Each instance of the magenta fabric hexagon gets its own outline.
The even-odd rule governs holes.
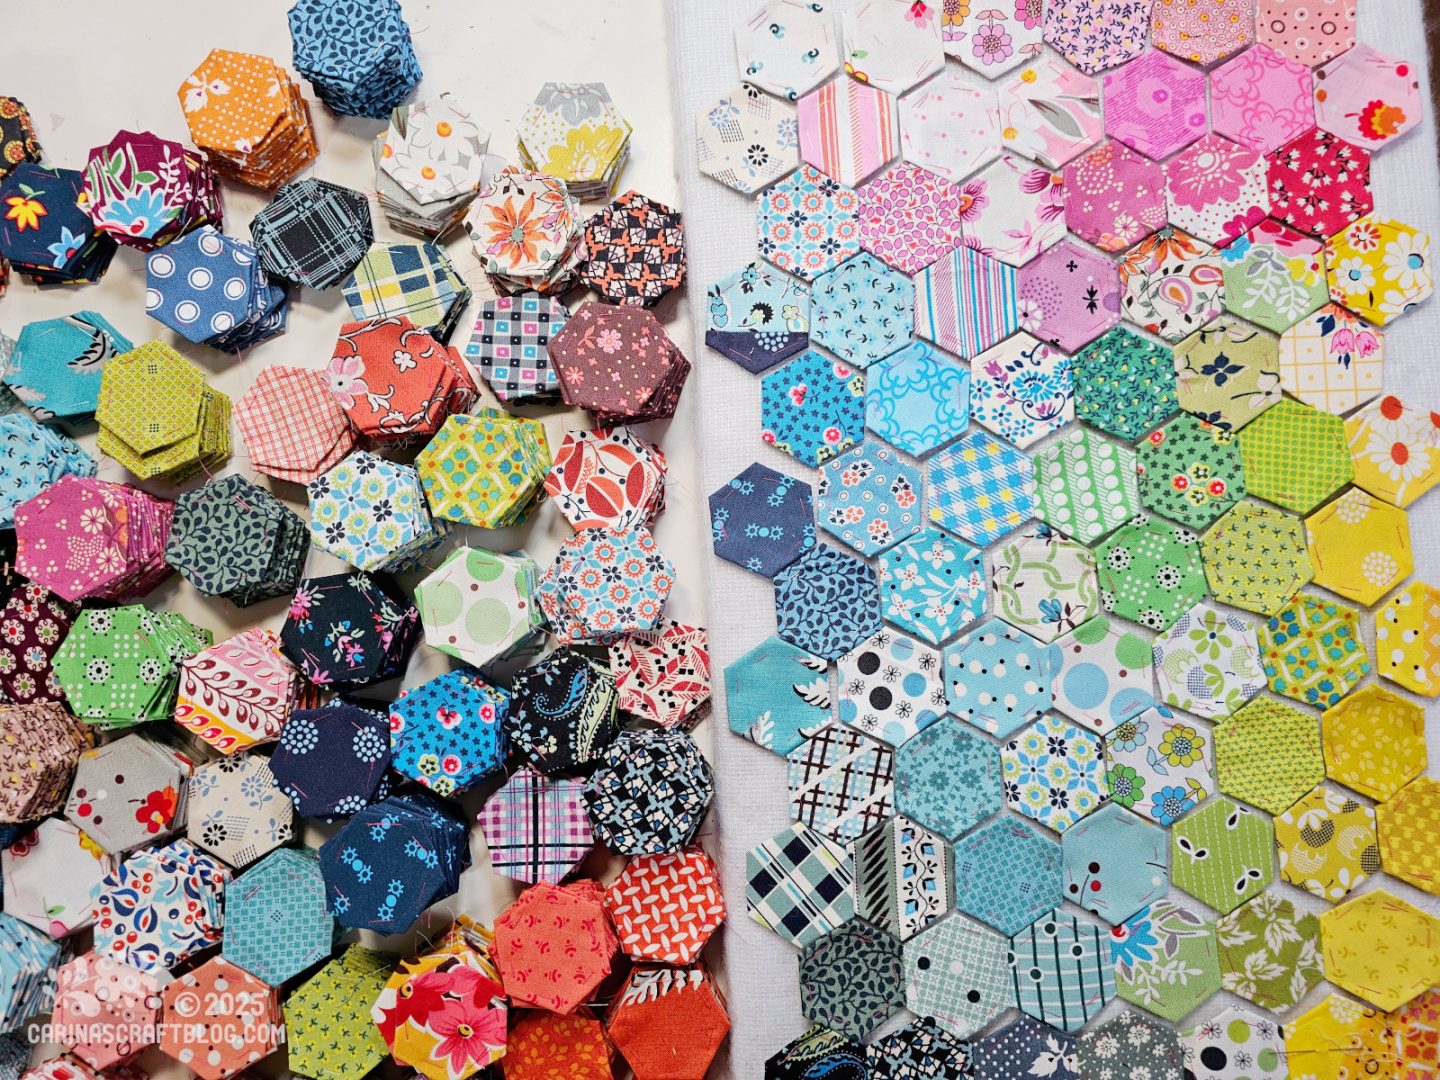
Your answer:
[[[1151,31],[1151,40],[1156,47],[1186,61],[1208,67],[1245,49],[1254,39],[1254,0],[1153,0]]]
[[[800,98],[797,107],[802,161],[845,184],[855,186],[866,180],[895,156],[899,145],[899,127],[895,97],[850,78],[839,78]]]
[[[860,246],[891,266],[912,274],[939,258],[962,241],[962,193],[955,184],[920,166],[898,161],[859,189]]]
[[[1318,70],[1314,77],[1315,119],[1319,127],[1373,152],[1386,146],[1418,125],[1421,119],[1422,107],[1416,66],[1408,60],[1388,56],[1361,43]]]
[[[956,182],[963,180],[998,154],[1000,139],[998,112],[994,95],[973,88],[958,75],[942,73],[903,99],[900,104],[901,147],[904,158]]]
[[[1256,45],[1221,65],[1210,74],[1211,125],[1214,132],[1262,154],[1267,154],[1309,129],[1314,123],[1312,71],[1266,45]]]
[[[1022,266],[1065,237],[1065,211],[1062,173],[1050,170],[1017,155],[1006,153],[983,170],[966,185],[979,188],[964,229],[967,241],[985,254],[1013,266]]]
[[[973,357],[1013,333],[1019,327],[1015,269],[966,246],[962,245],[924,269],[915,279],[914,332],[919,336],[962,358]]]
[[[1169,223],[1211,243],[1222,244],[1243,234],[1267,218],[1266,161],[1258,152],[1211,133],[1165,164],[1167,212]]]
[[[1109,252],[1119,252],[1166,224],[1165,181],[1163,168],[1116,142],[1108,140],[1063,168],[1066,222],[1071,233]]]
[[[1120,283],[1117,268],[1113,260],[1071,240],[1065,240],[1019,270],[1017,276],[1021,328],[1068,353],[1074,353],[1116,324],[1120,317]]]
[[[1105,133],[1153,160],[1162,160],[1201,137],[1207,129],[1205,78],[1203,74],[1158,51],[1151,51],[1118,71],[1109,72],[1102,78]]]
[[[1144,52],[1150,32],[1151,0],[1051,0],[1045,18],[1044,39],[1076,67],[1093,75],[1127,62]]]
[[[1271,47],[1299,63],[1312,68],[1343,53],[1355,45],[1356,0],[1259,0],[1256,13],[1257,41]]]
[[[1303,134],[1267,156],[1267,179],[1271,215],[1292,228],[1321,239],[1327,239],[1373,211],[1375,205],[1370,183],[1370,156],[1368,151],[1317,127]]]
[[[1099,141],[1103,133],[1098,81],[1056,58],[1045,56],[1029,67],[1006,78],[997,91],[1001,137],[1004,146],[1053,169],[1058,169]],[[902,101],[902,118],[906,108]]]

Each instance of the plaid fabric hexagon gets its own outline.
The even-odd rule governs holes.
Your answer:
[[[513,774],[484,804],[477,819],[488,849],[493,870],[510,878],[529,883],[544,881],[559,884],[593,848],[594,838],[583,799],[584,782],[574,779],[545,777],[524,767]]]
[[[268,273],[314,289],[332,288],[351,272],[374,240],[367,199],[361,193],[311,177],[282,185],[270,203],[252,218],[250,230],[263,267]]]
[[[712,770],[693,740],[683,732],[630,731],[621,733],[604,752],[601,764],[585,787],[585,802],[596,837],[611,850],[619,854],[662,854],[679,850],[692,841],[708,809],[714,793]]]
[[[446,253],[431,243],[377,243],[371,247],[341,284],[341,290],[353,318],[357,320],[406,316],[418,327],[432,329],[438,339],[447,341],[472,292],[456,271]]]
[[[751,849],[746,856],[746,908],[752,918],[794,945],[802,946],[835,929],[855,914],[854,876],[848,854],[843,847],[802,824],[793,823],[774,837]]]
[[[929,519],[977,545],[987,545],[1026,523],[1035,511],[1033,464],[1028,456],[983,432],[974,432],[932,458],[929,469],[930,485]]]
[[[483,302],[470,339],[462,354],[502,402],[549,401],[559,394],[559,380],[549,361],[547,347],[550,338],[565,326],[570,311],[557,299],[527,290],[513,296],[504,296]]]
[[[787,772],[792,818],[842,843],[856,838],[883,823],[891,815],[894,790],[894,756],[891,748],[832,722],[809,732],[801,743],[787,755]]]

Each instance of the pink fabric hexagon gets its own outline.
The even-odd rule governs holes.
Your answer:
[[[1151,40],[1156,47],[1184,60],[1207,67],[1239,52],[1254,40],[1254,0],[1154,0],[1152,9]]]
[[[955,74],[942,74],[904,98],[900,105],[902,150],[905,160],[921,165],[953,181],[963,180],[998,154],[1000,137],[998,113],[993,94],[976,90]]]
[[[1144,158],[1118,143],[1108,140],[1064,167],[1066,223],[1072,233],[1107,251],[1119,252],[1164,225],[1166,221],[1165,182],[1163,167]]]
[[[1259,0],[1256,13],[1256,36],[1258,42],[1268,45],[1296,62],[1312,68],[1343,53],[1355,44],[1356,0]]]
[[[1214,244],[1222,244],[1244,233],[1267,217],[1266,162],[1259,153],[1216,135],[1207,135],[1165,164],[1167,212],[1170,223]]]
[[[1207,126],[1204,75],[1161,52],[1151,51],[1118,71],[1108,73],[1102,78],[1105,133],[1153,160],[1162,160],[1202,136]]]
[[[1022,329],[1068,353],[1074,353],[1115,325],[1120,319],[1120,285],[1117,267],[1112,259],[1071,240],[1065,240],[1017,271],[1020,325]]]
[[[1211,123],[1213,131],[1262,154],[1269,153],[1314,125],[1312,73],[1309,69],[1265,45],[1257,45],[1221,65],[1210,76]]]
[[[860,184],[894,157],[898,148],[899,129],[895,98],[891,95],[850,78],[840,78],[800,98],[797,106],[801,155],[804,161],[844,184],[852,186]]]
[[[1093,74],[1118,66],[1138,56],[1145,48],[1149,35],[1152,0],[1051,0],[1045,18],[1044,39],[1074,65],[1083,71]]]
[[[959,187],[930,171],[914,164],[897,162],[859,189],[860,246],[897,269],[913,274],[962,242],[962,195]]]
[[[1409,61],[1388,56],[1362,44],[1356,46],[1315,73],[1315,122],[1322,128],[1373,152],[1386,146],[1419,124],[1422,110],[1416,66]]]
[[[999,118],[1002,142],[1005,146],[1050,168],[1058,169],[1098,142],[1103,133],[1098,81],[1053,57],[1043,57],[1034,64],[1006,79],[998,88]]]
[[[1022,266],[1065,236],[1063,175],[1014,154],[1004,154],[969,182],[979,187],[973,205],[978,209],[966,220],[965,231],[967,241],[987,255],[1013,266]]]
[[[1368,151],[1319,128],[1313,128],[1267,156],[1267,178],[1270,214],[1295,229],[1326,240],[1375,208],[1370,182],[1370,156]]]

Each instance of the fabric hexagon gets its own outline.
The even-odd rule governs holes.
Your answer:
[[[903,941],[945,916],[954,907],[954,864],[952,847],[942,837],[907,818],[897,815],[880,828],[861,837],[853,846],[855,872],[855,913],[879,928],[891,931]]]
[[[960,1039],[973,1035],[1013,1002],[1013,990],[1005,963],[1006,943],[1003,937],[953,914],[908,941],[904,946],[905,1004],[912,1013],[933,1018],[946,1031]]]
[[[649,529],[638,527],[621,532],[605,529],[588,529],[564,541],[554,563],[540,577],[536,597],[562,644],[604,643],[617,634],[652,629],[658,624],[675,578],[674,567],[659,549]]]
[[[889,629],[882,629],[838,659],[839,720],[890,745],[899,746],[940,717],[947,707],[941,676],[941,653]]]
[[[1381,676],[1416,693],[1434,698],[1440,691],[1440,650],[1437,646],[1436,628],[1440,625],[1440,590],[1418,581],[1397,592],[1375,616],[1376,646]]]
[[[1325,304],[1284,330],[1280,339],[1280,377],[1283,388],[1304,403],[1337,415],[1349,413],[1381,392],[1384,357],[1383,331],[1369,326],[1337,304]]]
[[[1315,583],[1364,606],[1374,606],[1393,587],[1414,572],[1407,512],[1380,501],[1361,489],[1352,488],[1305,520],[1311,559],[1315,566]]]
[[[61,965],[55,973],[53,1023],[62,1030],[73,1033],[64,1039],[75,1055],[94,1068],[107,1070],[125,1063],[152,1044],[160,1021],[161,982],[153,975],[89,951]],[[93,1037],[84,1032],[88,1024],[110,1025],[111,1037]]]
[[[1268,616],[1279,610],[1314,574],[1306,548],[1301,520],[1272,508],[1241,502],[1226,513],[1201,539],[1200,547],[1207,585],[1216,600]]]
[[[892,748],[832,722],[807,733],[803,741],[786,756],[791,815],[797,821],[843,843],[855,839],[876,828],[891,816],[894,790],[894,757]]]
[[[1268,819],[1223,797],[1209,800],[1171,828],[1171,880],[1174,885],[1223,914],[1227,914],[1244,902],[1262,892],[1273,880],[1274,832]]]
[[[1214,792],[1212,751],[1208,734],[1190,724],[1179,722],[1167,707],[1158,706],[1133,719],[1122,722],[1106,738],[1106,752],[1110,763],[1107,778],[1111,800],[1141,817],[1169,827]]]
[[[1339,901],[1369,877],[1379,873],[1381,866],[1374,809],[1349,796],[1324,787],[1316,787],[1275,818],[1275,829],[1279,869],[1282,880],[1329,902]]]
[[[782,639],[823,659],[834,660],[879,629],[881,600],[874,570],[863,562],[828,545],[816,545],[774,578],[778,636]]]
[[[1356,484],[1392,504],[1405,507],[1440,481],[1440,437],[1436,434],[1440,423],[1440,414],[1408,406],[1394,395],[1386,395],[1358,412],[1345,422],[1345,431],[1354,467]]]
[[[885,441],[915,457],[921,457],[953,440],[965,430],[973,397],[970,373],[944,356],[938,356],[926,343],[914,342],[870,368],[866,378],[866,428]]]
[[[355,190],[310,177],[289,182],[278,189],[271,202],[251,218],[250,231],[263,268],[269,274],[312,289],[331,289],[351,272],[373,242],[373,229],[367,198]]]
[[[764,260],[805,280],[833,268],[859,251],[858,196],[854,189],[808,165],[803,165],[798,171],[763,192],[755,204],[759,253]],[[800,7],[792,0],[784,0],[788,6]]]
[[[630,305],[589,302],[582,304],[548,344],[549,356],[559,378],[562,397],[566,403],[589,411],[602,426],[672,417],[691,367],[690,361],[674,343],[652,311]]]
[[[792,944],[803,946],[838,928],[855,914],[854,876],[849,856],[843,847],[802,824],[792,824],[771,839],[751,849],[746,856],[746,908],[752,918]]]
[[[167,717],[174,708],[181,662],[211,645],[210,631],[201,631],[175,612],[148,610],[137,604],[113,609],[91,609],[82,613],[53,657],[53,672],[73,712],[99,729],[112,730]]]
[[[1108,798],[1102,740],[1055,715],[1049,713],[1015,735],[1001,747],[1000,758],[1005,800],[1009,807],[1060,833],[1066,830]]]
[[[542,425],[535,421],[514,417],[498,409],[481,408],[464,415],[450,415],[415,461],[430,510],[438,519],[497,529],[522,522],[540,495],[551,465],[549,447]],[[609,527],[622,528],[630,522],[620,522]]]
[[[1320,745],[1320,728],[1315,718],[1268,697],[1257,697],[1213,729],[1217,781],[1220,792],[1246,801],[1272,814],[1280,814],[1325,777]]]
[[[806,163],[848,185],[859,185],[886,164],[899,150],[899,126],[895,97],[881,89],[844,77],[825,84],[800,98],[797,104],[801,158]]]
[[[710,657],[707,630],[666,619],[654,630],[634,632],[609,645],[609,663],[619,696],[619,708],[668,729],[678,727],[691,728],[698,722],[710,698]]]
[[[308,848],[276,850],[252,867],[227,890],[224,958],[275,988],[329,955],[336,935],[333,919],[326,913],[325,887],[315,851]]]
[[[357,447],[357,435],[349,424],[347,414],[329,390],[327,373],[312,369],[273,364],[261,370],[247,391],[235,402],[233,415],[255,471],[305,485],[340,462]]]
[[[966,184],[966,191],[973,194],[969,212],[965,219],[966,244],[1009,265],[1022,267],[1065,237],[1065,202],[1063,173],[1044,168],[1025,158],[1005,152]]]
[[[1017,274],[1021,327],[1060,349],[1072,352],[1085,346],[1117,323],[1120,316],[1120,290],[1118,274],[1114,261],[1074,241],[1064,240],[1021,267]]]
[[[971,413],[980,425],[1023,448],[1068,424],[1074,417],[1073,367],[1070,357],[1022,332],[1012,336],[973,359],[969,395]]]
[[[962,1075],[972,1067],[971,1046],[946,1033],[934,1018],[924,1017],[872,1042],[866,1050],[866,1061],[873,1080],[897,1080],[911,1070],[930,1071],[932,1075]]]
[[[1102,600],[1107,611],[1157,631],[1167,630],[1180,616],[1206,596],[1206,583],[1196,536],[1183,528],[1152,520],[1123,527],[1095,550]]]
[[[227,1080],[277,1049],[280,1009],[276,991],[219,955],[175,979],[164,991],[160,1050],[204,1080]],[[251,1037],[236,1037],[235,1031],[244,1031]]]
[[[297,812],[306,817],[328,818],[351,815],[373,801],[385,798],[389,788],[390,741],[387,714],[337,699],[322,708],[297,710],[287,719],[269,763],[280,789],[290,798]]]
[[[516,674],[511,683],[511,698],[505,727],[507,737],[537,771],[545,775],[583,771],[601,756],[615,734],[618,693],[608,665],[581,653],[562,647]]]
[[[1189,68],[1162,52],[1148,52],[1117,71],[1109,71],[1101,78],[1106,134],[1153,160],[1165,159],[1204,135],[1206,128],[1205,79],[1202,73]]]
[[[385,318],[380,316],[343,324],[327,369],[331,392],[357,432],[378,442],[392,442],[435,434],[450,413],[468,413],[479,392],[458,351],[440,342],[428,329],[420,328],[403,314]]]
[[[854,445],[863,437],[865,376],[843,363],[828,358],[818,352],[810,351],[764,378],[761,384],[761,438],[766,443],[813,468]]]
[[[223,893],[231,875],[220,861],[194,847],[188,840],[180,839],[158,848],[149,848],[131,854],[113,873],[107,875],[95,904],[96,924],[93,951],[147,972],[171,968],[221,940],[223,921]],[[196,910],[183,920],[166,916],[179,896],[188,896],[196,900]]]
[[[538,884],[526,890],[496,918],[492,953],[506,993],[515,1005],[528,1005],[564,1015],[573,1014],[610,973],[618,943],[605,915],[602,892],[597,882],[581,879],[566,885]],[[533,927],[543,919],[549,932],[543,943],[535,937]]]
[[[394,969],[394,955],[350,944],[333,960],[288,993],[282,1007],[286,1027],[287,1057],[290,1067],[325,1080],[355,1080],[383,1062],[388,1048],[370,1015],[371,1004],[382,992]]]
[[[993,747],[948,718],[923,731],[900,746],[895,755],[896,807],[900,813],[952,841],[1000,808],[1001,788]]]
[[[1076,1041],[1076,1061],[1081,1076],[1104,1076],[1107,1072],[1113,1075],[1142,1070],[1154,1077],[1177,1078],[1183,1076],[1182,1054],[1177,1034],[1133,1011],[1122,1011],[1099,1026],[1081,1034]]]
[[[333,469],[312,481],[306,488],[310,503],[310,536],[313,546],[363,571],[402,570],[438,546],[444,537],[430,515],[417,469],[401,463],[386,460],[366,451],[356,451]]]
[[[1257,40],[1272,47],[1297,63],[1309,67],[1314,67],[1350,49],[1355,43],[1355,5],[1349,0],[1324,0],[1320,3],[1306,6],[1295,6],[1292,0],[1258,0],[1256,18]]]
[[[1440,818],[1440,782],[1421,775],[1412,781],[1393,797],[1377,807],[1377,824],[1380,841],[1382,866],[1385,871],[1429,893],[1440,895],[1440,859],[1429,841]]]
[[[1374,200],[1371,188],[1369,151],[1317,127],[1313,127],[1267,155],[1267,173],[1272,217],[1286,225],[1322,240],[1328,239],[1374,210]]]
[[[943,10],[941,21],[945,52],[970,69],[992,79],[1041,55],[1043,51],[1042,11],[1033,4],[1020,4],[1012,12],[995,8],[974,10],[965,5]]]
[[[1115,988],[1110,944],[1104,930],[1058,908],[1048,912],[1010,940],[1007,957],[1020,1011],[1065,1031],[1076,1031],[1113,999]],[[1051,1075],[1067,1075],[1059,1068],[1065,1060],[1059,1036],[1050,1036],[1047,1042],[1058,1068]],[[1020,1021],[984,1041],[993,1045],[1024,1021]],[[1022,1077],[1025,1072],[1012,1073],[997,1069],[993,1075]],[[1018,1068],[1025,1059],[1004,1062],[1005,1066]],[[1039,1064],[1043,1058],[1038,1053],[1031,1063]],[[977,1057],[984,1051],[977,1045]]]
[[[1052,707],[1053,651],[1027,634],[992,617],[956,640],[945,649],[945,679],[950,712],[978,728],[1003,738]]]
[[[1220,989],[1220,972],[1215,925],[1182,906],[1160,899],[1125,921],[1112,935],[1116,966],[1116,989],[1118,996],[1168,1020],[1180,1020]]]
[[[534,594],[539,573],[535,563],[526,557],[499,555],[478,548],[461,547],[454,549],[436,569],[416,585],[414,593],[427,645],[471,665],[486,665],[528,638],[538,627],[542,614]]]
[[[755,462],[709,496],[712,543],[716,556],[771,578],[815,545],[814,512],[810,485]]]
[[[575,274],[588,249],[580,244],[581,213],[578,197],[560,177],[507,166],[486,180],[462,221],[480,267],[505,291],[533,290],[547,295],[561,292],[573,284]],[[597,232],[604,232],[608,221],[601,214],[596,221]],[[622,244],[614,254],[623,261],[627,249]],[[604,269],[599,269],[596,277],[604,277]],[[592,155],[584,154],[582,159],[593,160]]]
[[[575,271],[579,282],[594,290],[607,304],[652,307],[667,295],[683,286],[687,265],[685,234],[681,213],[632,189],[612,201],[584,224],[578,249],[579,261]]]
[[[1113,925],[1126,920],[1148,904],[1163,898],[1168,887],[1168,841],[1163,831],[1112,804],[1100,807],[1066,830],[1061,839],[1065,898],[1099,915]]]
[[[1433,277],[1430,267],[1430,238],[1428,234],[1400,221],[1372,215],[1354,222],[1328,240],[1324,252],[1331,299],[1373,323],[1383,326],[1409,311],[1433,293]]]
[[[246,754],[209,763],[196,769],[187,784],[188,836],[193,843],[238,868],[243,867],[290,840],[293,834],[294,807],[286,794],[281,790],[266,758],[256,754]]]
[[[958,908],[1005,934],[1016,934],[1042,914],[1059,905],[1061,896],[1059,844],[1038,830],[1013,818],[999,817],[976,829],[956,845],[956,883]]]
[[[131,351],[133,344],[96,311],[80,311],[70,316],[27,323],[20,331],[2,378],[38,420],[82,420],[93,414],[97,406],[104,364],[112,357]]]
[[[751,195],[794,169],[799,163],[798,124],[794,107],[776,100],[751,83],[743,82],[695,114],[697,168],[700,172],[745,195]]]
[[[876,567],[883,598],[883,613],[885,620],[936,646],[985,613],[987,589],[982,552],[935,529],[926,528],[914,537],[888,550],[878,559]]]
[[[1099,89],[1096,81],[1055,58],[1043,55],[1026,69],[1009,76],[998,87],[1002,141],[1005,146],[1052,169],[1059,169],[1100,139],[1103,129],[1099,105]]]
[[[537,1010],[528,1010],[507,1032],[505,1068],[513,1080],[555,1080],[557,1075],[593,1075],[598,1080],[613,1080],[614,1049],[601,1022],[587,1015],[577,1014],[569,1016]]]
[[[680,965],[693,963],[713,932],[724,922],[726,912],[717,869],[708,855],[698,845],[673,854],[636,856],[605,890],[606,909],[615,925],[621,950],[633,959]]]
[[[1371,669],[1370,659],[1359,628],[1359,613],[1354,609],[1316,595],[1301,593],[1269,618],[1258,630],[1264,668],[1272,690],[1321,709],[1334,705],[1360,682]]]
[[[1440,927],[1434,916],[1383,890],[1375,890],[1322,913],[1320,918],[1326,977],[1333,983],[1391,1012],[1419,995],[1440,977]]]
[[[1036,454],[1038,514],[1049,526],[1084,543],[1093,543],[1135,516],[1140,509],[1136,476],[1136,454],[1130,448],[1106,440],[1085,427],[1069,432]]]
[[[713,771],[693,740],[683,732],[631,731],[622,732],[605,750],[600,767],[591,775],[585,790],[585,802],[597,840],[617,854],[663,854],[679,850],[692,841],[714,797]]]
[[[0,853],[0,873],[3,877],[5,914],[59,941],[94,924],[94,905],[108,876],[116,871],[118,861],[72,822],[50,816],[33,828],[17,827],[12,841]]]
[[[175,505],[175,512],[166,546],[166,561],[205,596],[222,596],[241,607],[295,592],[307,552],[305,522],[266,490],[235,474],[216,480],[181,495]]]
[[[1268,154],[1313,126],[1312,76],[1309,66],[1289,58],[1269,45],[1261,44],[1245,50],[1217,67],[1210,75],[1211,122],[1214,132],[1262,154]]]
[[[1075,66],[1091,75],[1115,67],[1133,59],[1144,50],[1149,36],[1150,2],[1135,4],[1121,0],[1063,0],[1047,12],[1044,23],[1044,40]]]
[[[544,483],[546,493],[557,500],[562,512],[577,530],[599,527],[623,529],[633,525],[649,525],[664,504],[664,491],[667,466],[665,455],[659,448],[624,427],[566,432]]]
[[[961,217],[974,203],[974,196],[947,179],[923,167],[902,161],[894,164],[859,189],[859,235],[861,247],[899,271],[912,275],[962,242]],[[869,0],[868,9],[894,9],[888,0]]]
[[[1004,621],[1041,641],[1050,641],[1075,628],[1099,611],[1100,605],[1094,561],[1087,548],[1043,527],[999,548],[993,557],[991,586],[996,596],[996,612]]]
[[[867,253],[862,253],[814,279],[811,292],[812,318],[810,335],[814,342],[832,351],[848,364],[863,368],[892,353],[910,340],[912,314],[915,304],[915,289],[910,279]]]
[[[1171,343],[1176,342],[1222,313],[1224,300],[1223,260],[1213,247],[1172,226],[1167,226],[1125,252],[1120,267],[1122,287],[1121,309],[1126,319]]]
[[[1422,112],[1417,70],[1412,62],[1386,55],[1361,42],[1315,72],[1315,117],[1317,125],[1374,152],[1384,148],[1419,124]]]
[[[781,97],[794,100],[833,74],[840,64],[833,32],[833,20],[800,0],[768,0],[735,33],[736,50],[742,75],[762,89]]]
[[[1259,152],[1211,133],[1165,163],[1167,215],[1171,225],[1207,242],[1223,245],[1264,222],[1268,211],[1266,162]]]
[[[1176,397],[1181,408],[1203,422],[1227,432],[1237,431],[1281,399],[1281,379],[1276,339],[1237,319],[1225,315],[1182,339],[1175,348]]]
[[[902,153],[905,160],[923,167],[955,183],[961,183],[999,153],[999,120],[993,97],[978,89],[957,73],[942,73],[941,75],[902,99],[899,108]],[[962,215],[969,203],[962,202]]]
[[[1248,493],[1299,513],[1308,513],[1351,480],[1354,470],[1345,441],[1344,424],[1338,417],[1289,400],[1277,403],[1248,426],[1239,439]]]
[[[783,756],[799,744],[806,730],[819,726],[829,719],[831,700],[827,662],[772,635],[725,668],[726,706],[731,731]],[[776,687],[788,687],[790,691],[777,694]]]
[[[1074,359],[1076,394],[1076,417],[1124,440],[1135,441],[1176,410],[1174,361],[1170,348],[1147,340],[1122,327],[1116,327],[1080,351]]]
[[[987,545],[1026,523],[1034,515],[1034,469],[1030,457],[982,432],[975,432],[936,455],[930,462],[930,520],[978,545]]]
[[[509,702],[509,693],[483,682],[474,671],[461,669],[450,671],[405,691],[390,707],[392,769],[443,795],[452,796],[500,770],[505,758],[504,722]]]
[[[1223,988],[1262,1007],[1278,1012],[1295,1004],[1322,978],[1319,921],[1315,915],[1298,913],[1290,900],[1282,898],[1277,891],[1266,891],[1216,921],[1216,929],[1219,946]]]
[[[730,1023],[723,999],[712,975],[700,964],[686,968],[641,967],[632,971],[609,1008],[605,1029],[607,1037],[625,1059],[637,1078],[662,1076],[673,1070],[705,1074],[729,1031]]]
[[[1187,1062],[1194,1061],[1201,1069],[1196,1075],[1211,1080],[1231,1075],[1227,1070],[1238,1068],[1247,1070],[1254,1080],[1281,1080],[1288,1075],[1281,1025],[1232,1004],[1209,1019],[1182,1030],[1180,1034],[1184,1057]]]
[[[856,1070],[856,1076],[870,1067],[867,1048],[845,1035],[819,1024],[812,1024],[809,1028],[767,1059],[764,1064],[766,1080],[801,1080],[805,1073],[817,1068],[824,1070]]]
[[[976,356],[1013,333],[1020,326],[1015,269],[971,247],[962,244],[923,269],[915,278],[914,305],[914,333],[963,358]]]
[[[1229,716],[1258,694],[1266,683],[1254,627],[1240,616],[1223,611],[1208,603],[1200,603],[1185,613],[1153,644],[1153,656],[1161,701],[1192,713],[1210,718]]]
[[[557,884],[570,875],[593,848],[594,838],[583,800],[583,781],[546,777],[526,768],[519,769],[487,800],[476,818],[489,852],[492,871],[525,883],[545,881]]]
[[[867,441],[823,464],[815,491],[816,517],[820,527],[865,556],[874,555],[919,532],[922,526],[921,504],[922,476],[918,468],[905,462],[898,453],[882,443]]]
[[[1245,485],[1239,450],[1231,432],[1192,416],[1182,416],[1153,431],[1139,446],[1138,461],[1140,496],[1146,508],[1193,529],[1204,529],[1245,495]]]
[[[891,935],[856,918],[802,948],[799,963],[801,1009],[806,1019],[863,1040],[904,1005],[905,991],[900,943]]]
[[[1267,218],[1230,242],[1221,250],[1226,310],[1276,333],[1282,333],[1309,316],[1326,302],[1328,295],[1322,244],[1319,240],[1304,235],[1272,219]]]
[[[1165,181],[1162,167],[1115,141],[1108,140],[1064,166],[1066,224],[1071,232],[1108,252],[1118,252],[1164,226],[1166,222]]]
[[[810,292],[808,287],[756,260],[712,284],[707,290],[706,345],[753,373],[758,374],[802,352],[809,344],[810,314]]]
[[[1056,708],[1089,730],[1104,735],[1118,724],[1134,718],[1155,704],[1151,653],[1145,638],[1104,615],[1097,615],[1058,639],[1054,646],[1053,662],[1055,667],[1054,694]]]
[[[178,484],[205,470],[215,470],[230,454],[229,422],[230,400],[207,383],[201,371],[167,344],[153,340],[111,359],[104,366],[95,417],[100,429],[95,449],[113,458],[140,479],[158,478]]]
[[[1322,718],[1322,739],[1326,776],[1379,802],[1390,798],[1427,767],[1427,755],[1424,734],[1424,711],[1420,706],[1375,684],[1363,687],[1326,711]]]

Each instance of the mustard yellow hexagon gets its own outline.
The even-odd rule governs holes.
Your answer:
[[[1414,572],[1407,511],[1388,504],[1361,489],[1351,487],[1338,498],[1306,519],[1307,544],[1315,570],[1314,583],[1367,606],[1376,604],[1388,591]]]
[[[1283,1027],[1289,1076],[1335,1079],[1365,1076],[1374,1080],[1393,1080],[1398,1070],[1393,1031],[1388,1018],[1383,1013],[1336,994],[1331,994]]]
[[[1327,901],[1340,900],[1367,878],[1380,870],[1374,810],[1350,795],[1322,787],[1316,787],[1275,819],[1276,846],[1281,877],[1287,882]]]
[[[1322,743],[1327,777],[1379,802],[1388,799],[1426,768],[1427,761],[1423,708],[1407,699],[1374,684],[1365,686],[1326,711],[1322,717]]]
[[[1262,694],[1213,729],[1217,784],[1222,793],[1248,802],[1274,815],[1282,812],[1323,779],[1324,771],[1318,724],[1314,717]]]
[[[1440,833],[1440,781],[1421,775],[1413,780],[1389,800],[1380,804],[1376,810],[1382,869],[1388,873],[1432,894],[1440,895],[1440,847],[1434,840]]]
[[[1384,890],[1374,890],[1320,914],[1323,956],[1326,976],[1333,983],[1384,1010],[1392,1012],[1440,980],[1440,920]]]
[[[1376,658],[1378,674],[1411,691],[1432,698],[1440,694],[1440,588],[1416,581],[1398,591],[1375,614]]]

